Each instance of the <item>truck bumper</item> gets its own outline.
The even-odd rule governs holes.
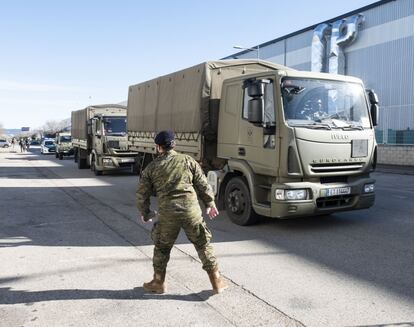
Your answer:
[[[375,184],[375,180],[371,178],[363,178],[346,184],[342,183],[332,183],[326,184],[302,182],[295,183],[277,184],[272,185],[271,217],[280,218],[288,218],[328,214],[342,211],[346,211],[369,208],[375,203],[375,192],[364,193],[364,186],[367,184]],[[276,200],[275,195],[276,189],[306,189],[308,192],[308,198],[305,200]],[[326,196],[326,189],[346,188],[348,187],[351,189],[349,194],[330,196]]]
[[[65,150],[59,151],[59,154],[61,154],[65,156],[69,156],[74,155],[74,149],[69,149],[71,150]]]
[[[135,158],[133,157],[103,157],[101,160],[101,167],[103,171],[107,171],[126,170],[130,170],[132,166],[133,166],[135,162]]]

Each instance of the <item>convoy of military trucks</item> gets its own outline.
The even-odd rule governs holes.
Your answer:
[[[79,169],[90,168],[96,175],[115,170],[128,170],[140,174],[155,156],[154,137],[160,130],[173,130],[176,136],[176,151],[192,156],[201,164],[216,195],[219,208],[224,209],[235,224],[246,225],[255,223],[260,216],[282,218],[330,214],[340,211],[369,208],[375,203],[375,180],[369,176],[376,166],[377,147],[374,130],[378,117],[378,98],[372,90],[366,90],[361,80],[348,76],[299,71],[261,60],[232,60],[228,61],[210,61],[129,87],[127,107],[113,104],[91,106],[72,112],[71,150],[65,148],[62,140],[55,155],[60,158],[72,152]],[[60,134],[67,137],[71,134]]]

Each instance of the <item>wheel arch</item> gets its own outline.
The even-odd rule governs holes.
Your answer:
[[[225,190],[226,186],[230,180],[234,177],[242,177],[245,181],[250,193],[252,206],[255,212],[261,215],[266,216],[270,216],[271,207],[264,206],[257,201],[256,191],[256,187],[258,183],[256,179],[256,175],[250,165],[246,161],[242,160],[234,159],[230,159],[227,164],[228,168],[228,172],[225,177],[220,188],[219,194],[220,204],[222,204],[224,209],[224,198]]]

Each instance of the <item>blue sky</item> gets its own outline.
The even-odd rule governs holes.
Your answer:
[[[19,128],[23,126],[40,127],[48,120],[60,120],[70,117],[70,112],[90,104],[115,103],[126,100],[128,86],[167,73],[208,60],[214,60],[238,51],[231,47],[236,44],[248,47],[273,39],[374,2],[361,0],[340,1],[326,0],[298,0],[294,1],[270,0],[247,1],[243,0],[214,1],[180,0],[173,1],[87,0],[65,0],[57,1],[35,0],[1,0],[0,5],[0,121],[5,128]]]

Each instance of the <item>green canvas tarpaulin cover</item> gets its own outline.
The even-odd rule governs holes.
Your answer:
[[[100,105],[95,105],[89,106],[83,109],[72,111],[71,116],[71,130],[72,138],[79,139],[87,139],[87,126],[88,120],[93,117],[90,117],[90,112],[94,110],[111,109],[111,108],[120,109],[126,109],[126,107],[121,105],[115,104],[104,104]]]
[[[129,87],[128,102],[128,132],[154,132],[167,129],[183,133],[217,133],[218,105],[220,99],[223,80],[244,74],[280,69],[286,70],[286,67],[264,61],[250,60],[231,60],[227,61],[209,61],[189,68]]]

